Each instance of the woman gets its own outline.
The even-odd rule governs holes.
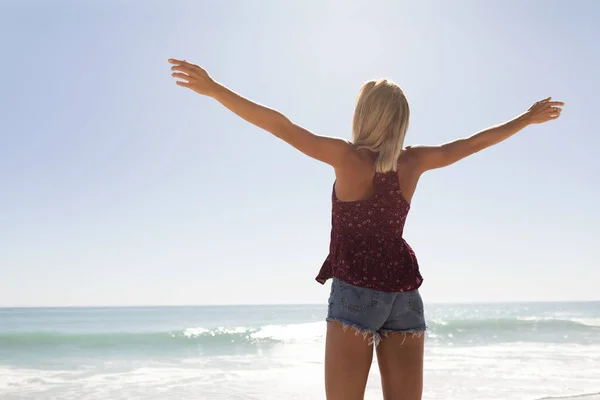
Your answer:
[[[425,324],[422,301],[418,291],[422,281],[415,254],[402,237],[404,223],[420,176],[426,171],[447,166],[510,137],[529,125],[559,118],[563,104],[545,99],[536,103],[521,115],[505,123],[482,131],[468,138],[456,140],[439,146],[417,146],[402,148],[409,121],[409,108],[407,100],[399,86],[385,79],[366,82],[359,92],[353,120],[353,141],[349,142],[341,139],[316,135],[297,125],[280,113],[246,99],[214,81],[203,68],[181,60],[169,59],[178,85],[213,98],[245,120],[273,134],[307,155],[332,166],[336,176],[332,197],[332,226],[330,252],[316,279],[321,283],[333,278],[328,310],[325,364],[325,381],[327,400],[346,400],[363,399],[374,348],[376,349],[384,396],[388,400],[421,400],[423,375],[423,357]]]

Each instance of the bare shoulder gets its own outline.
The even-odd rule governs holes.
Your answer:
[[[335,146],[336,146],[341,156],[342,165],[346,163],[353,157],[356,152],[356,149],[353,143],[348,140],[342,138],[336,137],[327,137],[327,140],[331,142]]]
[[[425,151],[427,146],[417,145],[415,146],[408,146],[404,148],[400,155],[398,160],[398,164],[411,169],[417,168],[420,163]]]
[[[417,160],[430,151],[435,148],[440,146],[418,145],[412,145],[410,146],[406,146],[401,154],[413,161]]]
[[[445,146],[417,145],[412,145],[405,148],[400,157],[408,166],[418,174],[420,174],[428,170],[442,166],[444,163],[443,157],[445,156],[446,150]]]

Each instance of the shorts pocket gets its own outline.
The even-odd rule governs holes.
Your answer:
[[[337,288],[339,290],[341,306],[348,311],[355,313],[362,313],[377,307],[379,304],[379,298],[380,292],[375,290],[355,286],[340,280],[337,280]]]
[[[411,311],[420,316],[424,316],[424,306],[421,295],[418,290],[414,290],[407,293],[408,307]]]

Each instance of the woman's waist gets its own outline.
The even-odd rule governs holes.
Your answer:
[[[372,249],[380,248],[381,249],[398,249],[402,250],[410,247],[402,235],[402,232],[379,232],[375,234],[367,234],[351,232],[346,232],[333,229],[331,238],[332,244],[347,247],[358,247]]]
[[[402,238],[395,239],[375,240],[341,240],[332,242],[330,257],[334,260],[344,260],[346,261],[355,260],[359,262],[373,263],[373,262],[390,264],[390,266],[408,262],[413,263],[417,261],[413,250],[407,242]]]

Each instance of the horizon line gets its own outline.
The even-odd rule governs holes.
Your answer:
[[[0,306],[0,310],[13,309],[44,309],[95,308],[173,308],[210,307],[267,307],[271,306],[280,307],[315,306],[326,306],[326,302],[321,303],[267,303],[245,304],[179,304],[167,305],[153,304],[123,305],[38,305],[32,306],[28,305],[24,306]],[[479,301],[471,302],[461,301],[439,302],[425,302],[425,306],[430,305],[436,306],[441,305],[477,305],[510,304],[529,304],[574,303],[600,303],[600,299],[596,300],[533,300],[521,301],[517,300],[505,301]]]

